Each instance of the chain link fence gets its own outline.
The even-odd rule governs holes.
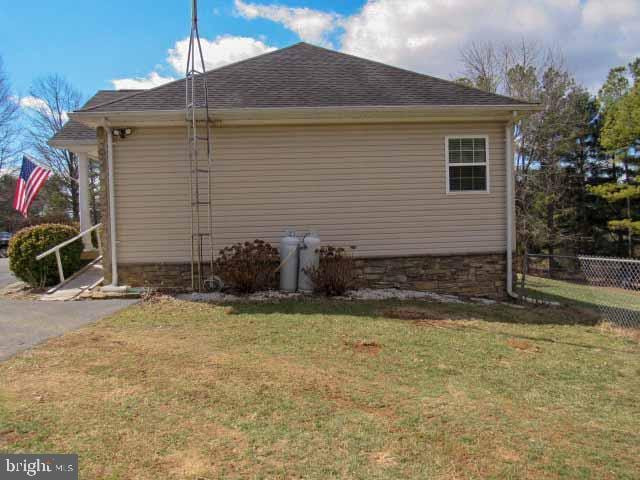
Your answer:
[[[618,326],[628,328],[640,328],[640,260],[604,257],[526,254],[519,263],[518,281],[517,285],[519,293],[531,300],[550,303],[571,304],[598,310],[604,319]]]
[[[604,317],[613,323],[628,328],[640,328],[640,261],[619,258],[589,257],[579,257],[580,264],[588,283],[594,291],[596,299]]]

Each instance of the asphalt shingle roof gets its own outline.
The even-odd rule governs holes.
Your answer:
[[[96,131],[77,121],[70,119],[57,134],[52,137],[49,141],[66,141],[70,142],[75,141],[87,141],[96,140]],[[118,99],[140,91],[142,90],[100,90],[84,104],[82,109],[88,108]]]
[[[459,85],[455,83],[304,43],[294,45],[206,72],[209,95],[209,107],[215,109],[322,107],[421,106],[491,106],[522,105],[526,102]],[[122,98],[84,107],[82,111],[102,112],[161,111],[183,110],[185,106],[185,80],[181,79],[152,89],[130,94]],[[200,107],[204,102],[200,97],[197,102]]]

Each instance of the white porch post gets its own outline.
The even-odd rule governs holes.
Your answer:
[[[79,210],[80,230],[84,231],[91,227],[91,222],[89,200],[89,162],[88,155],[85,151],[76,153],[78,160],[79,203]],[[83,237],[84,249],[87,250],[93,250],[94,248],[91,241],[91,236],[90,234]]]

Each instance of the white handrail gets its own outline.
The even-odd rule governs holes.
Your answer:
[[[36,256],[36,260],[40,260],[53,253],[55,253],[56,257],[56,261],[61,285],[65,281],[60,254],[60,249],[74,242],[95,230],[101,227],[101,222],[88,229],[80,233],[74,237],[63,242],[40,254]],[[102,249],[100,237],[98,234],[98,241],[99,255],[102,256]]]
[[[101,223],[99,223],[88,229],[80,233],[76,236],[63,242],[60,244],[40,254],[35,259],[40,260],[45,257],[71,243],[83,237],[87,234],[93,231],[102,226]]]

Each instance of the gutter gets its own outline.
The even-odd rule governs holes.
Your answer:
[[[260,108],[210,108],[209,113],[211,121],[217,122],[217,126],[257,125],[262,124],[323,122],[330,123],[340,122],[345,123],[352,123],[356,121],[399,121],[435,121],[444,120],[438,116],[454,118],[456,120],[478,120],[479,115],[484,115],[489,120],[501,121],[516,108],[520,111],[539,111],[541,106],[534,104],[521,104],[519,105],[444,105],[434,106],[414,105],[404,106],[375,106],[307,107],[277,108],[270,107]],[[81,110],[69,113],[70,118],[91,127],[99,125],[106,117],[113,122],[130,126],[139,126],[184,125],[184,110],[112,111],[108,112]],[[204,120],[204,110],[200,110],[197,115]]]

